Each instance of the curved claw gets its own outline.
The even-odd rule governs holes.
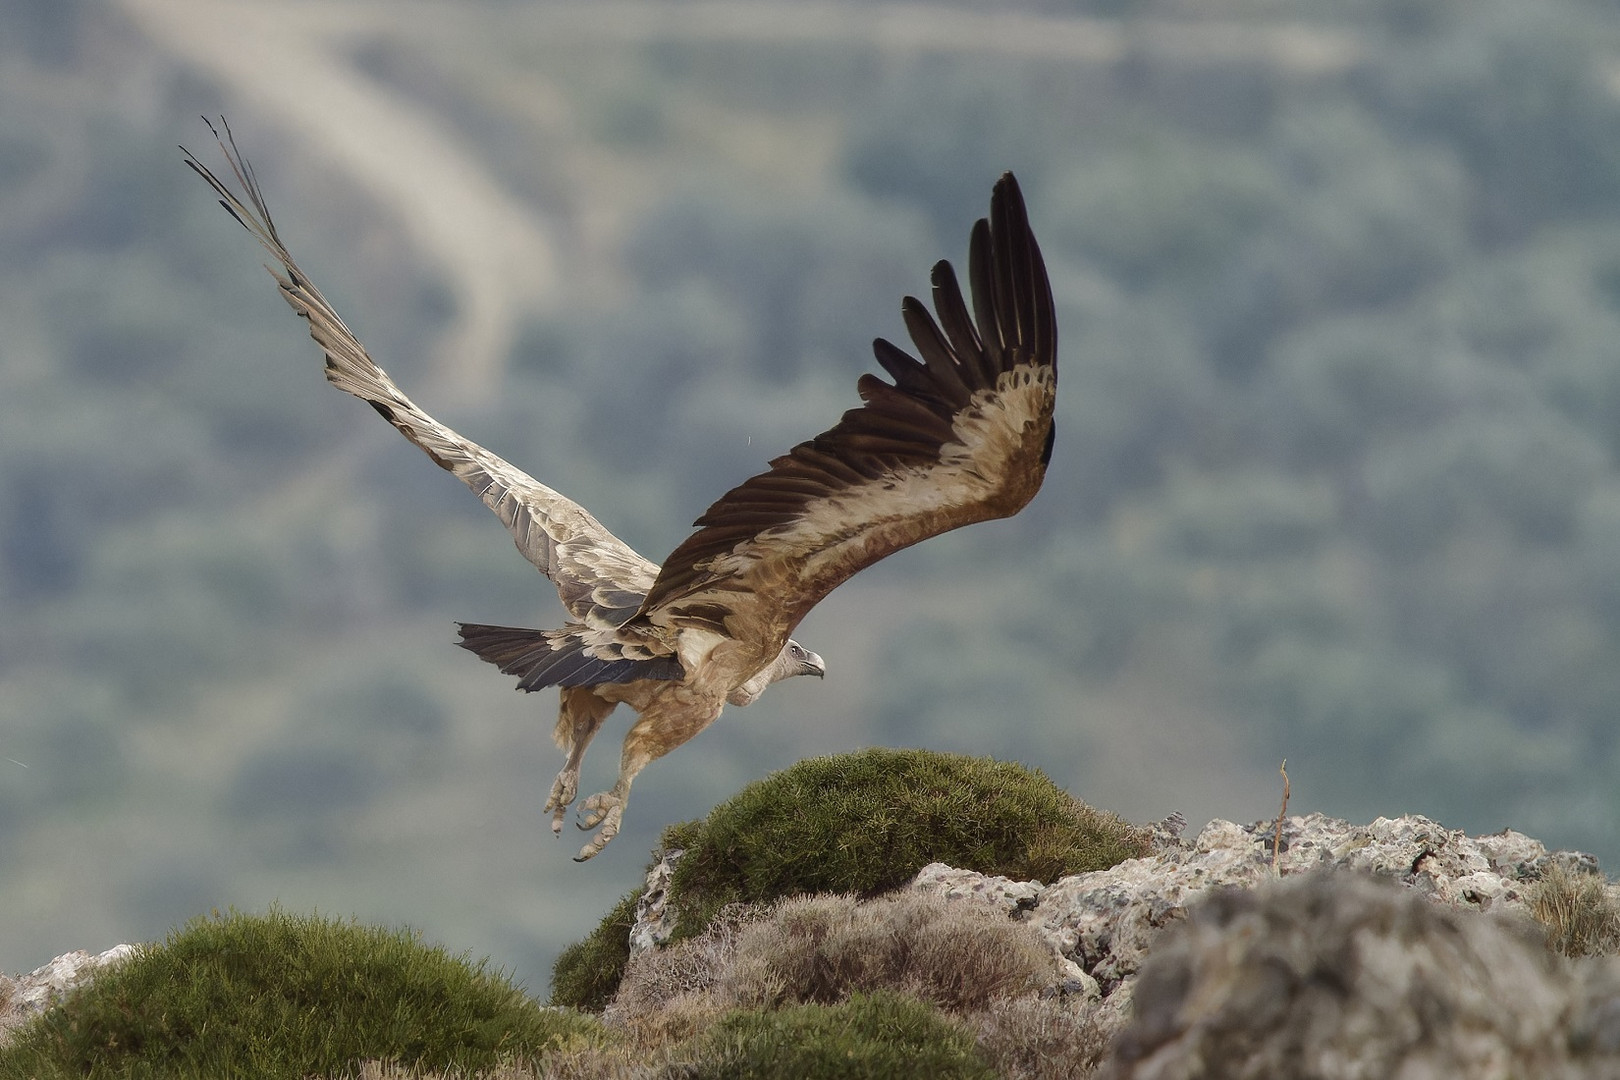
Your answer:
[[[565,769],[556,776],[543,811],[552,814],[551,828],[554,834],[560,836],[569,807],[574,801],[577,790],[578,772],[573,770]]]
[[[610,791],[598,793],[587,798],[580,806],[577,827],[583,830],[589,830],[595,827],[621,806],[621,801],[616,794]]]
[[[596,794],[585,800],[580,807],[578,827],[582,830],[588,830],[600,825],[599,830],[574,858],[576,862],[586,861],[598,854],[619,832],[625,802],[622,797],[610,791]]]

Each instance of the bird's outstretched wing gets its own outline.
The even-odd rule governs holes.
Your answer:
[[[309,322],[311,336],[326,355],[326,378],[342,390],[363,399],[438,465],[461,479],[504,522],[522,555],[555,583],[566,609],[588,627],[599,629],[620,625],[638,609],[658,569],[607,530],[589,512],[487,450],[462,437],[418,408],[374,361],[317,288],[297,266],[279,236],[249,163],[237,150],[227,124],[223,138],[209,125],[246,202],[182,146],[188,165],[213,187],[222,205],[260,242],[280,267],[269,267],[289,305]]]
[[[1016,181],[1009,172],[994,187],[989,220],[978,220],[971,234],[969,268],[974,314],[971,319],[949,262],[936,264],[931,278],[938,323],[914,297],[903,300],[902,315],[922,362],[881,338],[874,345],[877,360],[895,382],[867,374],[857,386],[864,405],[845,413],[838,425],[770,462],[770,468],[721,496],[696,523],[695,532],[667,558],[633,625],[706,628],[738,640],[783,641],[811,606],[856,572],[897,550],[964,524],[1013,515],[1031,499],[1041,484],[1052,447],[1057,337],[1050,284]]]

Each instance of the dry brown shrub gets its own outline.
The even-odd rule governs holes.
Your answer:
[[[1025,997],[995,1000],[985,1010],[962,1017],[963,1024],[976,1035],[980,1047],[999,1075],[1007,1080],[1084,1080],[1092,1075],[1106,1057],[1110,1038],[1079,1004],[1059,998]]]
[[[701,935],[668,946],[648,950],[631,957],[625,967],[618,991],[603,1014],[604,1022],[618,1024],[659,1011],[677,999],[706,995],[720,974],[730,964],[740,935],[745,927],[766,917],[771,909],[769,905],[735,904],[722,909]]]
[[[357,1076],[357,1080],[400,1080],[400,1078],[421,1078],[433,1075],[412,1070],[393,1062],[377,1061],[366,1061],[361,1064]]]
[[[909,994],[950,1011],[982,1009],[995,999],[1036,992],[1059,979],[1054,956],[1032,927],[1012,921],[997,908],[908,891],[863,903],[841,896],[798,897],[782,901],[768,917],[742,928],[730,968],[717,980],[715,992],[738,1005],[768,1007],[801,1002],[833,1003],[859,991],[891,990]]]
[[[644,1014],[624,1016],[619,1029],[625,1045],[649,1053],[662,1050],[701,1033],[730,1008],[723,1005],[710,993],[694,992],[666,999],[655,1009]]]
[[[1545,871],[1529,899],[1531,912],[1547,929],[1548,947],[1568,957],[1620,954],[1620,905],[1615,902],[1608,880],[1599,874],[1572,872],[1561,864],[1553,863]]]
[[[501,1080],[640,1080],[659,1075],[662,1055],[650,1055],[646,1052],[628,1047],[608,1047],[587,1049],[571,1053],[549,1055],[535,1072],[499,1078]]]
[[[696,938],[638,955],[626,966],[619,992],[602,1017],[617,1034],[612,1046],[546,1058],[542,1080],[607,1080],[667,1066],[685,1043],[733,1008],[774,1008],[803,1003],[834,1004],[857,992],[894,991],[914,996],[963,1018],[1005,1075],[1034,1080],[1063,1075],[1084,1076],[1101,1051],[1102,1037],[1063,1000],[1039,1001],[1034,996],[1060,979],[1056,958],[1033,927],[1010,920],[1000,908],[906,891],[873,900],[831,895],[789,898],[773,905],[731,909]]]

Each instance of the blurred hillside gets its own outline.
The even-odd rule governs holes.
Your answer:
[[[1034,763],[1084,799],[1130,816],[1252,819],[1275,811],[1277,761],[1288,758],[1296,809],[1360,819],[1415,811],[1478,834],[1510,826],[1620,862],[1620,13],[1586,0],[1052,1],[1000,5],[597,0],[592,3],[16,0],[0,11],[0,847],[0,970],[26,970],[60,952],[149,938],[209,907],[284,905],[414,925],[543,985],[549,960],[633,882],[658,831],[802,756],[877,744],[990,754]],[[378,358],[426,409],[580,501],[652,559],[672,549],[708,501],[852,405],[873,336],[904,337],[897,306],[941,256],[959,261],[996,175],[1017,171],[1055,281],[1064,357],[1056,454],[1045,491],[1023,516],[944,537],[875,567],[820,606],[797,635],[829,661],[825,685],[783,685],[642,776],[622,836],[593,864],[575,867],[538,812],[561,757],[548,741],[555,699],[528,696],[451,643],[454,619],[550,626],[562,611],[492,517],[363,406],[324,385],[318,354],[259,266],[258,252],[181,163],[176,142],[215,159],[198,114],[224,112],[254,164],[288,244]],[[585,793],[610,783],[621,719],[586,763]]]

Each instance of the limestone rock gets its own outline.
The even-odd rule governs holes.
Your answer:
[[[1172,813],[1165,818],[1151,823],[1147,826],[1150,836],[1153,850],[1179,849],[1184,843],[1181,839],[1181,835],[1187,824],[1186,816],[1178,811]]]
[[[1002,876],[991,876],[952,868],[943,863],[936,862],[924,867],[913,880],[912,889],[942,896],[948,899],[973,899],[1001,908],[1010,916],[1015,917],[1034,908],[1045,887],[1038,881],[1016,882]]]
[[[1620,960],[1573,966],[1546,950],[1539,930],[1523,920],[1475,916],[1458,905],[1431,902],[1416,890],[1359,874],[1321,872],[1263,885],[1255,890],[1221,890],[1199,905],[1184,924],[1162,937],[1136,983],[1134,1019],[1116,1042],[1113,1060],[1101,1075],[1109,1080],[1191,1080],[1196,1077],[1315,1078],[1330,1080],[1372,1077],[1503,1079],[1531,1076],[1551,1080],[1620,1076]]]
[[[1012,914],[1035,925],[1058,954],[1096,982],[1100,999],[1096,1019],[1105,1027],[1115,1031],[1127,1021],[1137,972],[1162,931],[1184,919],[1189,907],[1219,888],[1251,889],[1264,882],[1317,870],[1353,870],[1399,883],[1435,903],[1470,911],[1524,913],[1526,888],[1554,861],[1574,868],[1595,869],[1595,860],[1578,853],[1550,853],[1539,842],[1515,832],[1472,838],[1415,814],[1358,825],[1317,814],[1285,818],[1279,836],[1274,819],[1245,825],[1218,820],[1208,823],[1190,843],[1167,829],[1156,830],[1154,856],[1126,861],[1110,869],[1064,878],[1049,885],[1025,883],[1035,895],[1031,904],[1021,890]],[[912,884],[931,891],[947,886],[951,893],[1009,905],[1005,880],[931,865]]]
[[[96,973],[131,956],[135,950],[134,945],[122,944],[95,955],[80,950],[59,956],[48,963],[25,975],[10,977],[0,974],[0,1046],[6,1041],[8,1033],[54,1005],[69,991],[93,978]]]
[[[636,917],[630,933],[630,950],[632,956],[666,943],[675,929],[676,913],[668,906],[668,888],[679,860],[685,853],[684,849],[665,850],[647,875],[644,891],[636,906]]]

